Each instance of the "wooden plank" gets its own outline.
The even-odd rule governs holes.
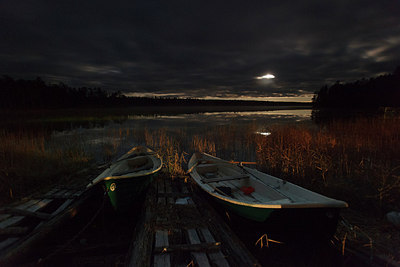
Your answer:
[[[225,176],[214,178],[208,178],[210,179],[204,178],[200,180],[204,183],[208,183],[224,181],[234,180],[247,179],[249,178],[249,176],[244,174],[240,174],[238,175],[229,176]]]
[[[186,194],[190,192],[189,191],[187,187],[187,184],[185,183],[183,184],[182,185],[182,193]]]
[[[167,247],[169,245],[168,236],[168,231],[166,230],[157,230],[155,234],[155,247]]]
[[[86,190],[78,189],[73,195],[72,193],[72,197],[76,198],[82,195],[85,191]]]
[[[169,253],[179,251],[200,252],[215,251],[219,251],[220,249],[220,245],[222,245],[218,242],[212,242],[210,243],[189,244],[181,244],[158,247],[154,247],[154,253],[158,253],[169,252]]]
[[[0,209],[0,213],[6,213],[14,215],[19,215],[29,217],[34,217],[43,220],[47,220],[51,218],[51,214],[40,212],[35,211],[35,212],[23,209],[21,209],[5,207]]]
[[[211,266],[208,260],[207,255],[203,252],[193,252],[191,253],[195,260],[198,265],[198,266],[207,267]]]
[[[169,180],[165,181],[165,193],[168,193],[166,194],[172,193],[172,188],[171,181],[172,183],[171,179],[167,179]]]
[[[164,197],[158,197],[158,199],[157,204],[160,205],[166,205],[166,198]]]
[[[209,203],[202,198],[195,192],[193,195],[194,202],[197,204],[199,212],[201,213],[201,216],[213,219],[208,220],[208,227],[212,233],[217,234],[222,242],[221,246],[228,252],[228,257],[224,258],[233,266],[261,266],[251,253],[248,250],[241,241],[232,231],[220,217],[220,214],[217,214],[213,208]]]
[[[48,198],[45,196],[49,196],[52,195],[61,189],[57,188],[53,188],[47,192],[43,197],[44,198]]]
[[[30,211],[34,211],[40,208],[39,200],[30,200],[26,202],[18,205],[18,206],[14,207],[20,209],[25,209]],[[0,229],[4,229],[19,222],[20,221],[25,217],[23,216],[12,216],[7,219],[1,222],[0,223]],[[5,239],[1,242],[0,243],[0,251],[6,248],[14,243],[19,240],[19,238],[13,237]]]
[[[191,252],[192,255],[199,266],[206,266],[204,267],[210,266],[207,256],[204,252]],[[197,233],[196,229],[189,229],[187,230],[189,241],[192,244],[200,244],[201,242]]]
[[[201,242],[197,233],[196,229],[188,229],[187,231],[190,244],[200,244]]]
[[[159,180],[158,178],[158,182],[157,185],[158,183],[158,188],[157,193],[161,193],[161,194],[165,193],[165,190],[164,179],[160,178]]]
[[[0,214],[0,222],[10,217],[12,216],[9,214]]]
[[[170,197],[167,198],[167,203],[170,204],[174,204],[175,203],[174,198]]]
[[[154,267],[169,267],[171,266],[170,259],[170,255],[168,254],[158,254],[154,256]]]
[[[64,188],[62,189],[58,188],[60,189],[55,189],[51,190],[44,195],[43,194],[42,198],[51,199],[73,199],[78,197],[82,195],[83,192],[85,192],[85,190],[81,188],[74,188],[66,189]]]
[[[0,266],[21,266],[18,264],[27,252],[28,254],[34,246],[37,244],[45,237],[63,223],[75,216],[77,214],[77,210],[81,207],[82,203],[97,192],[94,190],[88,190],[85,195],[75,201],[63,212],[54,217],[48,221],[41,227],[39,231],[34,231],[25,237],[18,239],[19,238],[10,239],[3,241],[0,245],[0,250],[2,250],[2,257],[0,257]],[[40,205],[34,205],[33,209],[40,208]],[[47,199],[46,202],[50,203],[52,200]],[[6,246],[5,242],[9,243]]]
[[[52,214],[53,216],[56,215],[62,211],[67,207],[73,202],[73,199],[67,199],[64,203],[57,208]]]
[[[32,199],[19,205],[14,208],[25,209],[33,205],[38,202],[40,201],[37,199]]]
[[[51,215],[53,217],[65,210],[74,200],[72,199],[68,199],[66,200],[65,200],[63,204],[58,207]],[[36,229],[42,226],[45,222],[41,222],[34,228]]]
[[[157,230],[155,234],[155,247],[159,247],[164,248],[168,247],[169,243],[168,238],[168,231],[164,230]],[[158,254],[154,256],[154,266],[161,266],[159,267],[166,266],[170,266],[170,255],[165,253],[163,254]]]
[[[28,212],[34,212],[45,206],[53,200],[45,199],[40,201],[36,200],[31,200],[18,206],[17,207],[17,208],[22,210],[23,209]],[[19,222],[25,218],[24,216],[13,216],[0,223],[0,228],[4,229],[5,228],[15,224]],[[0,250],[4,249],[18,240],[18,238],[8,238],[0,243]]]
[[[208,253],[210,259],[214,265],[221,267],[229,267],[229,263],[227,261],[225,257],[221,251],[216,251],[218,252],[212,252]],[[201,228],[200,230],[206,242],[214,242],[215,244],[215,240],[208,228]]]
[[[188,193],[185,193],[173,192],[171,193],[158,193],[158,196],[169,197],[177,198],[190,196],[192,194]]]
[[[4,229],[0,229],[0,236],[4,235],[8,235],[8,236],[12,235],[14,236],[26,234],[29,230],[29,228],[27,227],[8,227]]]
[[[1,242],[0,243],[0,251],[1,251],[7,247],[11,245],[17,241],[19,240],[19,238],[13,237],[14,238],[9,238]]]
[[[192,198],[189,198],[187,201],[189,205],[195,205],[194,200],[193,202]]]
[[[75,193],[79,190],[76,188],[70,188],[69,190],[68,188],[66,192],[64,192],[63,196],[67,198],[73,198]]]
[[[56,194],[58,195],[46,195],[41,197],[41,198],[52,199],[75,199],[76,197],[72,195],[60,195]]]
[[[60,190],[56,192],[51,195],[53,199],[54,198],[64,198],[68,192],[69,191],[65,189],[61,189],[63,190]]]
[[[38,202],[31,206],[26,209],[27,211],[31,211],[34,212],[40,209],[45,207],[46,206],[51,202],[54,200],[51,199],[45,199],[38,201]]]
[[[215,243],[215,240],[208,228],[201,228],[200,230],[204,238],[204,239],[206,242]]]
[[[1,228],[5,228],[7,227],[15,224],[22,220],[25,217],[23,216],[13,216],[9,218],[4,221],[3,220],[0,224],[0,230]]]

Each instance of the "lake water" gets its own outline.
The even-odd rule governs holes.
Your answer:
[[[71,144],[83,146],[89,153],[94,154],[95,160],[99,163],[114,159],[124,153],[132,147],[138,145],[149,145],[147,140],[145,140],[143,131],[154,133],[161,130],[174,138],[182,150],[188,153],[192,152],[190,143],[195,135],[198,138],[212,134],[217,129],[230,129],[226,131],[236,131],[232,141],[232,145],[222,151],[216,147],[218,151],[217,155],[223,157],[241,157],[245,160],[255,160],[255,154],[244,150],[251,150],[245,142],[245,137],[240,134],[246,132],[251,127],[255,133],[269,134],[268,129],[271,125],[284,124],[311,123],[311,109],[298,109],[293,110],[254,111],[240,112],[211,112],[173,115],[162,115],[158,114],[148,115],[129,115],[119,118],[113,117],[112,119],[96,121],[96,123],[80,124],[76,127],[70,125],[70,129],[53,130],[51,139],[61,146],[70,146]],[[105,149],[113,153],[112,159],[105,155]]]

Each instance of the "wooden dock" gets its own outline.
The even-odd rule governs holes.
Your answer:
[[[12,265],[22,257],[40,240],[62,223],[75,215],[79,206],[89,195],[88,193],[84,194],[85,188],[79,187],[67,187],[56,187],[44,194],[24,199],[17,203],[13,203],[12,205],[0,208],[0,265]]]
[[[242,243],[208,204],[200,198],[190,185],[181,178],[172,180],[168,177],[159,177],[151,186],[147,195],[142,218],[138,223],[126,261],[126,266],[236,266],[261,266]]]

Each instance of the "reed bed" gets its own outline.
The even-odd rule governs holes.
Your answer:
[[[261,168],[275,175],[301,185],[329,195],[333,197],[345,199],[352,206],[358,209],[374,213],[378,211],[382,213],[392,209],[399,208],[398,204],[400,200],[400,122],[399,118],[382,119],[378,118],[361,118],[351,121],[336,121],[322,127],[310,126],[277,126],[271,129],[271,136],[259,136],[255,139],[258,163]]]
[[[0,135],[0,203],[8,202],[16,198],[20,198],[26,195],[41,189],[46,188],[51,184],[63,182],[72,173],[87,166],[92,158],[82,149],[82,145],[76,140],[62,146],[53,142],[49,142],[50,137],[45,132],[38,132],[34,133],[21,131],[17,133],[11,133],[1,130]]]
[[[174,177],[184,176],[187,166],[187,161],[194,151],[205,152],[228,160],[243,161],[257,161],[257,168],[305,187],[349,202],[351,206],[361,210],[374,212],[378,211],[383,212],[397,208],[400,198],[400,118],[393,117],[388,119],[376,118],[361,118],[350,121],[336,121],[323,126],[311,124],[264,125],[271,134],[267,136],[257,134],[261,126],[251,122],[245,126],[236,124],[208,127],[201,129],[157,129],[135,128],[100,129],[95,133],[96,143],[88,146],[88,137],[78,134],[70,136],[68,141],[54,138],[50,135],[39,132],[34,134],[21,131],[12,133],[0,132],[0,173],[2,202],[11,200],[16,196],[20,197],[46,184],[58,182],[73,171],[95,162],[110,162],[135,145],[146,145],[157,151],[163,157],[165,169]]]

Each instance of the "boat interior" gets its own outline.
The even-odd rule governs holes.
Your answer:
[[[115,176],[119,176],[125,174],[134,172],[138,172],[144,170],[152,169],[154,166],[153,160],[148,156],[136,156],[138,157],[130,158],[121,162],[118,166],[113,172],[112,175]]]
[[[250,179],[250,174],[245,172],[241,169],[239,167],[233,168],[232,164],[222,164],[204,163],[198,165],[196,169],[198,174],[200,175],[201,182],[208,185],[218,193],[226,197],[257,204],[264,203],[272,204],[281,203],[293,203],[288,197],[271,187],[267,186],[261,181],[254,179]]]

